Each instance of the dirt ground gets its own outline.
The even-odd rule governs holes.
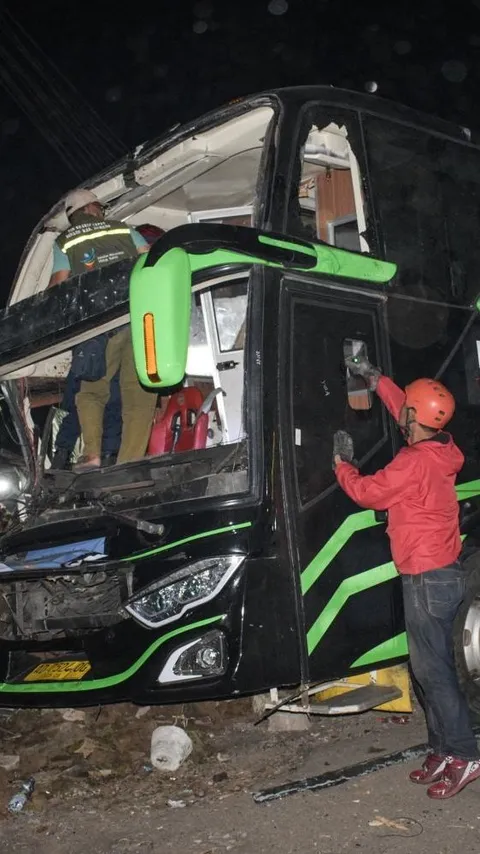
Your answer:
[[[428,799],[423,788],[408,783],[407,773],[416,763],[401,764],[322,792],[305,792],[265,804],[254,803],[253,791],[318,774],[423,742],[425,735],[422,717],[418,710],[406,718],[375,711],[356,716],[314,719],[310,731],[295,733],[273,733],[265,724],[255,727],[250,700],[142,710],[129,705],[85,709],[81,714],[65,711],[0,711],[0,763],[9,764],[5,756],[19,756],[17,767],[0,771],[0,835],[2,852],[37,852],[41,854],[127,854],[138,851],[162,854],[262,854],[267,852],[332,854],[367,851],[377,854],[425,852],[448,854],[459,849],[467,854],[480,851],[480,780],[454,799],[439,805]],[[193,753],[177,772],[160,772],[149,765],[150,736],[156,725],[173,723],[186,728],[194,743]],[[22,813],[11,816],[6,807],[19,782],[33,775],[36,782],[34,797]]]

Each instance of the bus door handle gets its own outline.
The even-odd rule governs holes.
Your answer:
[[[235,361],[231,360],[230,361],[226,361],[217,363],[215,368],[219,371],[231,370],[235,368],[240,363]]]

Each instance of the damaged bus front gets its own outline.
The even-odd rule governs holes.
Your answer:
[[[210,697],[229,697],[299,680],[301,631],[293,601],[297,594],[279,526],[278,487],[271,475],[278,451],[264,437],[275,408],[268,414],[266,387],[275,373],[266,377],[260,355],[265,349],[263,317],[277,285],[264,281],[264,271],[294,270],[385,284],[395,267],[366,257],[244,227],[206,224],[175,228],[138,261],[130,280],[130,316],[137,373],[145,386],[169,399],[153,426],[147,458],[80,474],[45,467],[45,461],[54,456],[56,407],[50,409],[41,437],[25,429],[25,405],[13,376],[30,351],[52,360],[52,348],[61,353],[95,324],[96,331],[121,320],[125,312],[130,270],[119,265],[109,268],[108,277],[114,276],[116,295],[105,308],[105,271],[84,283],[76,281],[11,306],[0,321],[10,365],[2,367],[4,394],[9,395],[25,450],[34,440],[28,504],[3,540],[3,562],[0,568],[2,603],[0,615],[3,680],[0,697],[9,703],[34,704],[76,702],[86,703],[128,698],[141,702],[163,702]],[[51,334],[47,318],[63,316],[63,329]],[[29,418],[35,417],[35,393],[29,392]]]
[[[40,432],[39,414],[51,392],[31,384],[25,399],[12,362],[2,385],[23,443],[30,481],[3,544],[3,561],[0,567],[0,662],[2,680],[0,699],[9,704],[64,704],[72,691],[77,702],[85,703],[127,698],[150,703],[185,697],[185,686],[190,697],[231,696],[234,667],[241,658],[246,573],[258,536],[258,492],[251,443],[257,439],[255,425],[248,439],[243,426],[243,365],[231,396],[218,402],[219,393],[209,378],[213,360],[206,333],[218,335],[227,359],[243,360],[243,344],[239,345],[250,293],[246,274],[225,281],[223,276],[192,294],[188,280],[186,334],[181,327],[173,341],[184,362],[176,386],[188,371],[189,385],[167,394],[167,403],[153,425],[148,454],[144,459],[79,475],[71,470],[56,470],[47,465],[54,455],[56,421],[66,414],[51,405]],[[29,346],[38,354],[62,348],[61,331],[50,337],[48,323],[37,325],[25,338],[16,318],[63,316],[68,344],[90,333],[79,331],[100,319],[94,310],[87,318],[82,306],[82,289],[77,281],[32,298],[27,309],[20,302],[3,317],[3,330],[10,345],[10,355],[16,360],[15,335],[24,360]],[[127,310],[128,270],[116,269],[116,305],[101,312],[104,325]],[[102,293],[88,283],[88,296],[102,304]],[[229,428],[227,440],[222,437],[219,425]],[[258,399],[249,408],[258,409]]]

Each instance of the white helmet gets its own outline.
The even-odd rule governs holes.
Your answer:
[[[91,191],[87,189],[75,189],[68,193],[65,199],[65,212],[68,218],[75,212],[89,204],[99,203],[98,197]]]

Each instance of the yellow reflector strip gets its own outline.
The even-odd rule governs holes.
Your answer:
[[[104,229],[81,235],[71,239],[64,244],[62,248],[64,252],[70,248],[83,242],[95,240],[99,238],[107,237],[113,235],[130,235],[130,227],[125,228],[109,229]]]
[[[151,381],[159,382],[160,378],[158,374],[155,340],[155,330],[154,315],[151,313],[146,313],[143,318],[146,371],[147,375]]]

